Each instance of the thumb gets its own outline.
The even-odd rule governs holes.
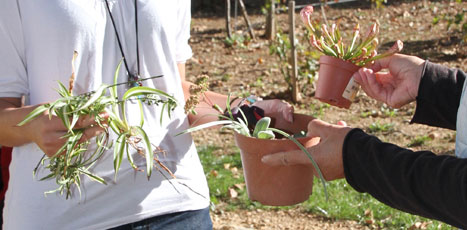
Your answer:
[[[311,164],[311,162],[304,152],[300,150],[293,150],[295,151],[281,152],[280,152],[263,156],[261,160],[265,164],[269,165],[270,166],[288,166],[300,164]]]
[[[330,124],[328,123],[318,119],[314,119],[308,123],[308,131],[307,136],[312,137],[322,137],[326,132],[328,126],[329,128]]]
[[[368,68],[373,70],[374,72],[378,72],[383,69],[388,68],[389,68],[390,63],[391,61],[394,57],[398,57],[399,55],[395,54],[397,55],[393,55],[376,60],[375,60],[373,64],[368,67]]]

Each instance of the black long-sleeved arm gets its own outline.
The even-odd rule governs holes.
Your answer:
[[[456,118],[466,74],[460,70],[447,67],[427,61],[424,68],[416,100],[417,104],[416,111],[412,119],[412,122],[456,130]]]
[[[440,220],[456,227],[467,228],[467,159],[461,159],[451,156],[439,156],[427,151],[414,152],[388,143],[381,142],[378,138],[369,135],[358,129],[353,129],[345,138],[343,150],[343,157],[345,177],[350,185],[358,191],[368,193],[380,201],[390,206],[403,211],[433,219]]]

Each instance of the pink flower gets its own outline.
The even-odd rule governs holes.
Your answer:
[[[323,49],[321,48],[321,44],[319,40],[316,39],[315,35],[312,35],[310,39],[310,41],[311,45],[320,51],[323,52]]]
[[[390,55],[400,52],[401,50],[402,52],[403,46],[403,42],[401,40],[397,40],[393,45],[388,51],[385,52]]]
[[[313,11],[313,6],[309,5],[305,7],[300,11],[300,15],[302,20],[306,26],[314,32],[316,30],[313,27],[311,20],[311,16],[314,10]]]

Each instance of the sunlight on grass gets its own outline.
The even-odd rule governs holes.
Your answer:
[[[299,205],[304,211],[334,219],[341,219],[354,220],[371,228],[378,229],[406,229],[413,228],[418,223],[426,223],[426,229],[455,229],[450,226],[437,221],[430,220],[398,211],[381,203],[367,194],[358,193],[344,180],[329,182],[327,187],[330,199],[326,202],[322,185],[316,178],[314,184],[313,193],[309,200]],[[244,182],[240,153],[222,155],[214,154],[214,151],[219,148],[212,146],[198,148],[199,153],[210,190],[211,201],[214,205],[225,204],[225,209],[229,210],[242,209],[286,209],[298,207],[297,206],[277,207],[265,206],[249,200],[247,195],[246,188],[241,186]],[[232,196],[231,190],[234,190],[234,195]]]

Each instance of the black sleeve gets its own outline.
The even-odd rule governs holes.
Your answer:
[[[426,61],[418,91],[418,95],[416,99],[417,104],[415,113],[412,122],[456,130],[456,118],[466,74],[460,70],[448,68],[444,66]]]
[[[440,156],[427,151],[414,152],[388,143],[381,142],[378,138],[369,135],[358,129],[352,129],[345,138],[343,149],[343,159],[345,176],[347,181],[356,191],[368,193],[380,201],[392,207],[403,211],[432,219],[436,219],[457,227],[467,228],[467,160],[445,155]]]

